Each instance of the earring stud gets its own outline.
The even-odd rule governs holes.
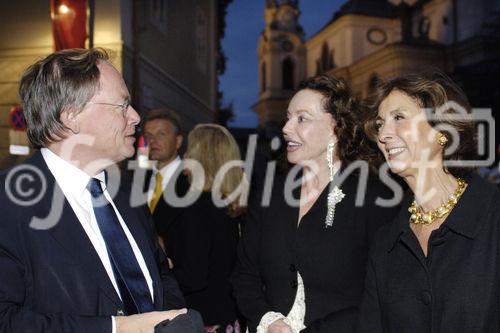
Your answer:
[[[448,139],[443,133],[439,132],[437,136],[437,141],[439,145],[444,146],[448,143]]]

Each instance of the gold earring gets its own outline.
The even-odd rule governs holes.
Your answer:
[[[439,132],[437,136],[437,141],[439,145],[444,146],[448,143],[448,139],[443,133]]]

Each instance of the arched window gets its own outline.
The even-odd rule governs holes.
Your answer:
[[[284,90],[293,90],[294,88],[294,64],[293,60],[289,57],[285,58],[282,64],[282,86]]]
[[[371,94],[376,88],[380,81],[380,79],[377,73],[373,73],[370,77],[368,84],[368,94]]]
[[[264,61],[261,66],[261,92],[264,92],[266,89],[266,64]]]
[[[330,69],[330,54],[328,46],[325,42],[322,47],[321,58],[321,65],[322,63],[323,72],[328,71],[326,70]]]
[[[316,62],[316,75],[321,74],[330,70],[334,68],[335,67],[334,56],[334,50],[330,50],[327,43],[325,42],[322,47],[320,56],[318,60]]]
[[[322,75],[323,69],[321,63],[321,61],[320,60],[316,60],[316,76],[320,75],[321,73]]]

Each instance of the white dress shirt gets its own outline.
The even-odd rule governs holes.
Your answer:
[[[148,190],[147,195],[148,206],[149,206],[153,195],[156,184],[156,174],[159,172],[162,176],[162,191],[165,191],[166,187],[172,176],[180,165],[182,161],[178,155],[174,160],[159,170],[153,165],[153,173],[150,181]]]
[[[89,182],[91,177],[87,174],[60,157],[47,148],[42,148],[41,153],[49,169],[54,176],[56,181],[81,224],[99,257],[118,295],[121,298],[118,286],[116,282],[104,240],[97,223],[92,204],[91,195],[87,188]],[[105,179],[104,171],[93,177],[101,180],[103,187],[104,195],[112,206],[130,244],[147,283],[151,297],[153,301],[153,284],[151,276],[137,244],[116,207],[105,186],[104,177]],[[115,321],[112,316],[113,328],[113,333],[116,332]]]

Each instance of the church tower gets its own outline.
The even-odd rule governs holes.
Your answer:
[[[298,21],[300,13],[298,6],[298,0],[266,0],[266,5],[264,13],[266,26],[259,39],[258,46],[259,80],[259,100],[251,107],[258,115],[260,127],[281,127],[285,121],[287,104],[294,91],[306,75],[306,49],[304,43],[304,32]]]

